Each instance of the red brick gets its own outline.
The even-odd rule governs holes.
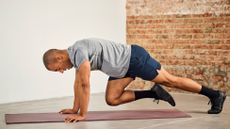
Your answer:
[[[176,29],[176,33],[203,33],[203,30],[201,29]]]
[[[214,36],[214,38],[219,39],[230,39],[230,33],[218,33],[217,35],[217,32]]]
[[[214,26],[215,27],[220,28],[218,27],[222,28],[225,28],[226,27],[226,23],[218,23],[214,24]]]
[[[230,40],[226,40],[225,42],[226,44],[230,44]]]
[[[163,21],[165,22],[163,23],[168,23],[166,24],[173,23],[180,23],[184,21],[180,19],[167,19]]]
[[[209,33],[204,34],[198,33],[194,33],[193,36],[194,39],[213,39],[214,35],[213,35]]]
[[[203,19],[184,19],[184,22],[187,23],[202,23],[203,21]]]
[[[221,21],[224,21],[226,19],[222,17],[212,17],[210,18],[206,18],[204,19],[204,23],[211,23],[209,22],[213,23]]]
[[[146,28],[154,28],[159,29],[157,28],[162,29],[167,28],[167,25],[155,24],[151,24],[153,25],[146,25]]]
[[[194,16],[189,14],[187,15],[182,14],[178,15],[175,15],[175,18],[190,18]]]
[[[210,13],[206,13],[204,14],[192,14],[191,17],[197,18],[198,17],[202,18],[207,17],[212,17],[214,15]]]
[[[193,26],[195,25],[189,24],[176,24],[172,27],[175,28],[180,28],[178,29],[183,28],[183,29],[186,28],[197,28]]]
[[[175,37],[173,38],[178,39],[192,39],[192,35],[188,35],[184,34],[181,35],[177,34],[173,36]]]
[[[205,42],[208,44],[220,44],[222,42],[219,40],[206,40]]]
[[[168,39],[170,37],[167,35],[156,35],[156,39]]]

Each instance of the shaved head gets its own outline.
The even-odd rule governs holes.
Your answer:
[[[60,54],[60,50],[56,49],[50,49],[44,53],[43,58],[43,62],[46,68],[49,70],[48,65],[53,63],[57,62],[57,58],[56,57],[59,52]]]
[[[70,60],[69,57],[68,53],[66,49],[61,50],[57,49],[50,49],[44,53],[43,58],[43,62],[47,70],[52,71],[60,72],[63,73],[64,71],[73,67],[73,65]]]

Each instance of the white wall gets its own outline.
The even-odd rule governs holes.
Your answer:
[[[45,51],[50,48],[66,48],[71,45],[77,40],[88,37],[96,37],[108,39],[121,42],[125,42],[125,0],[0,0],[0,70],[0,103],[4,103],[49,98],[67,96],[73,95],[74,69],[68,71],[63,74],[56,73],[47,71],[43,65],[42,60],[42,56]],[[105,90],[106,82],[108,77],[104,74],[100,72],[92,72],[91,81],[91,92],[102,92]]]

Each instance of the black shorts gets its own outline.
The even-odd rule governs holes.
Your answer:
[[[150,56],[148,52],[143,48],[137,45],[131,45],[131,56],[130,61],[129,68],[126,74],[123,78],[128,77],[130,77],[134,79],[134,81],[136,77],[139,77],[143,79],[144,80],[148,80],[150,81],[154,79],[158,74],[157,70],[160,70],[161,68],[161,67],[160,63]],[[119,79],[121,78],[112,77],[110,76],[108,80],[114,80]]]

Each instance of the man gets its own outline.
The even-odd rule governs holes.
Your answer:
[[[48,50],[43,56],[43,61],[45,66],[48,70],[62,73],[66,70],[75,67],[76,71],[75,73],[74,92],[74,101],[73,108],[60,110],[60,113],[77,113],[69,116],[64,120],[67,122],[75,122],[85,119],[87,113],[90,93],[90,70],[100,70],[110,76],[108,80],[106,92],[106,103],[113,106],[145,98],[152,98],[165,101],[175,107],[175,102],[171,95],[158,84],[161,84],[170,87],[178,88],[183,90],[201,94],[207,96],[210,100],[212,105],[210,110],[208,110],[208,114],[216,114],[221,113],[226,96],[226,94],[220,91],[213,90],[199,84],[191,79],[174,76],[170,74],[154,59],[150,56],[146,50],[139,46],[135,45],[127,45],[101,39],[91,38],[77,41],[74,45],[65,50],[52,49]],[[153,86],[150,90],[140,91],[135,91],[125,90],[126,86],[134,80],[136,76],[146,80],[154,82],[158,85]]]

